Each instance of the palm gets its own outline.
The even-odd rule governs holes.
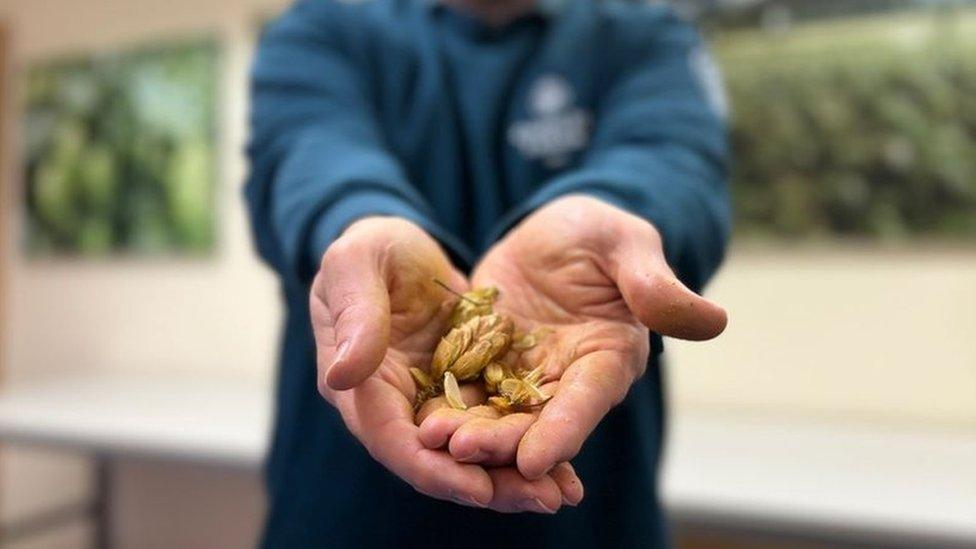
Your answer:
[[[480,447],[490,463],[516,462],[526,478],[536,478],[557,463],[573,458],[604,415],[624,398],[633,382],[644,372],[649,352],[649,328],[659,311],[672,311],[676,294],[682,299],[691,294],[676,281],[665,263],[655,229],[644,221],[589,198],[568,198],[553,203],[530,216],[487,253],[472,275],[473,286],[495,285],[502,291],[496,309],[513,317],[519,330],[546,329],[535,347],[520,356],[523,369],[544,368],[543,391],[553,397],[536,415],[515,414],[497,425],[461,426],[452,438],[451,453],[458,457],[469,453],[472,447]],[[461,442],[453,442],[462,433]]]
[[[595,256],[595,250],[567,245],[563,240],[573,235],[553,236],[559,230],[537,237],[533,231],[527,231],[503,242],[486,256],[473,275],[473,286],[493,285],[501,289],[497,310],[512,317],[520,329],[527,331],[541,326],[552,330],[540,340],[538,346],[523,356],[526,367],[545,366],[546,380],[554,381],[560,378],[570,366],[592,355],[599,355],[601,359],[642,370],[648,355],[648,331],[631,313],[615,283],[604,272]]]
[[[444,305],[446,301],[442,292],[435,293],[430,291],[431,281],[436,277],[436,273],[426,273],[418,279],[406,281],[401,285],[393,285],[399,290],[391,296],[390,337],[388,350],[377,372],[377,377],[397,391],[408,404],[414,401],[416,387],[408,368],[415,367],[425,369],[431,360],[432,350],[447,327],[447,316]]]
[[[727,318],[723,309],[693,293],[677,279],[665,260],[660,233],[646,221],[593,198],[572,195],[552,202],[526,218],[486,254],[472,276],[473,286],[496,286],[501,294],[495,310],[513,317],[518,331],[536,330],[538,344],[520,356],[522,369],[543,367],[542,390],[552,398],[533,414],[511,414],[496,420],[475,418],[455,411],[430,416],[421,426],[422,435],[433,448],[449,437],[449,452],[460,461],[496,465],[515,462],[525,479],[541,478],[556,465],[576,456],[586,439],[612,407],[622,402],[633,382],[644,372],[649,354],[649,329],[678,338],[700,340],[713,338],[724,329]]]
[[[388,344],[378,368],[362,385],[350,391],[330,393],[330,400],[337,404],[354,433],[362,429],[362,423],[372,417],[412,419],[412,406],[416,393],[416,386],[409,373],[411,367],[425,368],[430,362],[432,351],[446,327],[448,315],[443,292],[430,282],[434,279],[464,281],[463,276],[453,270],[442,256],[420,257],[415,250],[397,250],[397,254],[390,258],[389,303],[389,327]],[[340,312],[332,310],[324,300],[312,298],[311,311],[319,345],[334,347],[336,343],[335,333]]]
[[[432,302],[430,309],[424,310],[422,315],[414,314],[392,315],[390,347],[376,372],[355,389],[336,394],[335,398],[341,410],[351,410],[345,417],[354,432],[366,421],[375,418],[389,419],[394,418],[413,422],[413,404],[416,394],[416,385],[408,371],[410,367],[426,368],[431,359],[431,350],[435,346],[446,325],[446,316],[437,314],[439,302]],[[349,401],[339,404],[344,399]]]

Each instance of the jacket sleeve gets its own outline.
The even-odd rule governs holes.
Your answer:
[[[258,252],[291,283],[306,282],[313,276],[323,251],[351,222],[369,215],[390,215],[406,218],[420,225],[449,248],[463,246],[434,222],[434,215],[425,199],[410,183],[397,158],[387,148],[368,94],[368,81],[354,66],[349,38],[354,31],[345,11],[350,7],[331,1],[300,1],[265,30],[252,71],[251,94],[251,137],[247,152],[251,165],[245,192]]]
[[[650,221],[662,233],[667,259],[678,275],[690,287],[699,291],[721,262],[730,232],[731,212],[726,184],[728,159],[723,92],[718,74],[694,29],[671,16],[653,31],[653,41],[627,61],[597,106],[590,143],[578,165],[552,179],[506,216],[495,234],[495,238],[527,214],[554,199],[569,194],[586,194],[595,196]]]

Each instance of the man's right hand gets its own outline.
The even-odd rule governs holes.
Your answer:
[[[513,466],[487,469],[479,465],[459,463],[444,449],[428,449],[421,442],[412,407],[416,391],[409,367],[428,368],[433,350],[448,325],[450,304],[434,278],[460,291],[468,289],[468,281],[453,266],[437,243],[422,229],[404,219],[373,217],[354,222],[325,252],[310,293],[310,308],[317,349],[318,385],[322,396],[338,409],[347,427],[379,462],[423,494],[471,506],[486,507],[505,512],[556,512],[563,502],[574,504],[582,498],[582,485],[569,464],[563,464],[548,475],[532,481],[524,479]]]

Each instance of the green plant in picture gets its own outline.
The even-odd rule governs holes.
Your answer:
[[[216,116],[217,49],[211,41],[193,41],[121,53],[66,60],[32,67],[27,74],[26,111],[26,195],[27,249],[38,254],[102,255],[117,252],[154,253],[203,253],[213,249],[215,227],[214,208],[216,172]]]
[[[965,11],[948,14],[919,13],[836,20],[800,26],[784,34],[755,31],[717,32],[714,46],[723,62],[733,106],[732,135],[736,166],[732,183],[740,232],[747,235],[780,238],[808,238],[848,236],[897,241],[921,237],[968,239],[976,238],[976,13]]]

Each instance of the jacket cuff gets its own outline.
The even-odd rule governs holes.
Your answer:
[[[360,219],[372,216],[387,216],[403,218],[412,222],[422,228],[441,244],[456,266],[466,271],[473,265],[473,255],[469,248],[456,237],[422,212],[394,195],[380,191],[371,190],[354,193],[338,200],[325,212],[319,217],[308,238],[306,267],[311,276],[317,271],[323,254],[348,226]]]

